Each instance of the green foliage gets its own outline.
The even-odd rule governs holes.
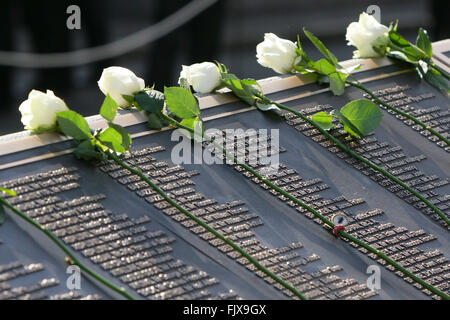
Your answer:
[[[389,37],[392,42],[396,45],[400,47],[410,47],[411,45],[411,43],[399,33],[397,31],[391,30],[389,32]]]
[[[347,75],[341,72],[336,72],[329,75],[330,86],[330,90],[334,93],[333,94],[338,96],[343,94],[345,90],[345,83],[347,76]]]
[[[377,52],[380,56],[384,56],[387,54],[388,50],[388,48],[389,40],[386,40],[386,37],[382,36],[381,36],[371,43],[372,47],[376,53]]]
[[[0,192],[3,192],[11,196],[17,196],[17,193],[13,190],[12,190],[5,188],[0,187]]]
[[[392,30],[396,32],[398,31],[398,27],[399,21],[398,19],[394,22],[396,23],[392,22],[390,24],[389,30]]]
[[[416,66],[421,76],[429,83],[440,90],[448,92],[450,87],[448,83],[447,74],[430,67],[428,72],[422,71],[418,62],[423,63],[431,64],[432,52],[432,45],[427,33],[424,29],[420,28],[417,38],[416,44],[412,44],[401,35],[398,31],[398,21],[390,26],[388,40],[384,37],[380,37],[372,43],[373,49],[382,56],[387,55],[392,58],[398,59],[412,64]],[[326,58],[313,62],[303,50],[298,36],[297,46],[296,51],[303,59],[294,67],[296,71],[303,74],[312,73],[318,74],[316,82],[320,84],[329,84],[330,88],[334,95],[343,95],[345,88],[345,83],[350,73],[356,69],[348,70],[344,70],[333,53],[315,36],[304,28],[304,33],[313,44],[322,54]]]
[[[426,30],[422,28],[420,28],[418,34],[418,36],[416,42],[416,46],[419,48],[430,58],[432,57],[433,53],[432,45]]]
[[[164,126],[164,124],[162,120],[158,115],[154,113],[150,113],[148,117],[148,121],[147,126],[149,129],[155,130],[159,130],[163,128]]]
[[[74,155],[79,159],[88,160],[95,159],[99,158],[99,154],[96,148],[96,145],[93,139],[89,139],[80,143],[74,151]]]
[[[113,121],[116,116],[118,108],[118,105],[116,101],[108,94],[107,95],[100,110],[100,115],[107,120],[111,122]]]
[[[324,56],[330,63],[336,67],[341,68],[342,68],[339,64],[338,60],[334,54],[328,50],[322,42],[315,36],[310,32],[304,28],[303,30],[305,34],[308,38],[313,44]]]
[[[189,132],[189,136],[194,139],[201,142],[203,134],[203,122],[200,116],[200,109],[197,100],[190,90],[180,87],[170,87],[172,88],[165,87],[166,104],[172,113],[176,116],[182,119],[180,123],[183,126],[195,131],[199,136],[198,136],[191,132]],[[158,119],[154,118],[154,123],[157,124]]]
[[[203,122],[201,118],[186,118],[181,121],[182,125],[187,127],[192,130],[194,130],[194,133],[190,132],[189,134],[191,138],[198,142],[202,142],[203,140],[204,126]]]
[[[354,126],[350,120],[338,110],[333,110],[331,113],[338,118],[341,123],[343,124],[344,128],[344,130],[348,132],[350,134],[357,137],[362,137],[363,135],[358,129],[358,128]]]
[[[132,142],[130,134],[121,126],[112,122],[117,111],[117,105],[111,97],[107,96],[102,106],[101,111],[102,116],[109,121],[108,123],[109,127],[105,130],[97,132],[93,135],[86,120],[80,115],[73,111],[65,111],[57,114],[58,124],[62,132],[67,136],[74,138],[80,144],[75,148],[74,153],[77,158],[86,160],[97,159],[101,159],[102,155],[101,151],[109,150],[118,153],[123,153],[129,150]]]
[[[386,55],[415,65],[423,78],[429,83],[440,90],[447,92],[449,91],[449,83],[441,73],[431,68],[425,73],[420,67],[419,62],[431,63],[432,54],[432,45],[427,33],[424,29],[420,28],[416,42],[416,44],[412,44],[397,32],[398,21],[395,25],[391,24],[389,31],[389,39],[387,40],[383,37],[379,37],[372,45],[374,50],[382,56]],[[339,64],[334,54],[330,52],[320,40],[311,33],[304,29],[304,33],[325,58],[313,63],[303,51],[300,45],[298,45],[297,51],[302,57],[302,61],[294,68],[301,73],[305,73],[316,72],[319,76],[316,81],[319,84],[329,84],[330,88],[334,95],[343,95],[345,88],[345,83],[348,76],[353,70],[344,70]]]
[[[301,49],[300,45],[297,50],[302,57],[300,63],[294,68],[301,73],[314,73],[318,74],[316,82],[320,84],[329,84],[330,88],[334,95],[342,95],[345,90],[345,82],[350,71],[345,71],[338,61],[335,55],[329,50],[325,46],[319,39],[310,32],[304,29],[304,33],[313,44],[322,54],[326,58],[314,61],[309,58],[309,56]]]
[[[334,126],[332,122],[334,116],[343,124],[345,130],[352,135],[359,137],[365,136],[374,131],[379,125],[383,116],[383,113],[375,103],[366,99],[358,99],[347,104],[340,110],[333,110],[331,114],[322,111],[312,116],[312,120],[320,127],[325,130],[331,130]]]
[[[98,157],[95,148],[94,137],[92,134],[88,124],[84,117],[77,113],[73,111],[65,111],[57,114],[57,118],[58,124],[60,129],[65,135],[73,138],[80,143],[74,151],[75,156],[80,159],[90,160],[92,158]],[[106,116],[111,116],[112,112],[109,110],[107,110],[108,106],[112,106],[112,102],[108,98],[107,96],[103,105],[102,108]],[[104,109],[103,106],[107,106]]]
[[[324,75],[319,75],[319,73],[316,79],[316,82],[320,85],[328,85],[330,84],[330,80],[328,76]]]
[[[388,56],[413,64],[416,68],[420,76],[431,85],[440,90],[448,93],[450,89],[449,83],[446,77],[445,71],[437,70],[433,67],[432,60],[433,49],[432,48],[432,44],[426,31],[422,28],[419,29],[418,35],[415,44],[412,44],[397,32],[397,28],[391,26],[389,33],[390,42],[388,45]],[[428,64],[428,70],[424,70],[421,64]]]
[[[327,60],[325,59],[321,59],[314,63],[314,69],[318,72],[324,75],[329,75],[336,72],[336,67]]]
[[[163,93],[159,91],[155,90],[149,91],[142,91],[135,95],[134,99],[137,104],[141,109],[151,113],[157,113],[162,111],[164,106],[165,97]]]
[[[323,111],[321,111],[312,116],[312,121],[313,121],[320,127],[325,130],[329,130],[333,128],[334,126],[333,122],[332,124],[333,119],[333,115],[331,115]]]
[[[94,139],[87,139],[80,144],[75,151],[75,155],[79,158],[86,160],[89,160],[95,158],[99,159],[102,156],[98,149],[105,150],[109,149],[114,152],[119,153],[123,153],[129,150],[132,143],[131,137],[127,130],[118,124],[113,123],[119,106],[108,94],[101,108],[100,113],[108,122],[109,128],[106,129],[97,133]],[[136,102],[135,97],[128,96],[127,101],[131,101],[132,100]]]
[[[259,98],[255,95],[262,93],[262,88],[256,80],[252,79],[239,79],[235,74],[229,73],[227,67],[221,63],[217,63],[222,77],[221,81],[223,86],[229,89],[239,98],[245,102],[250,105],[254,105],[258,106],[257,102],[261,102]]]
[[[199,129],[198,122],[201,121],[199,118],[186,118],[181,121],[181,124],[193,130],[197,129],[197,130]]]
[[[240,80],[236,75],[229,73],[222,73],[222,84],[229,89],[238,97],[245,102],[250,105],[255,105],[255,101],[258,99],[254,94],[260,93],[260,89],[256,88],[255,89],[255,85],[259,87],[259,85],[256,80],[248,79]]]
[[[226,73],[224,74],[228,73],[228,69],[227,69],[226,65],[222,64],[221,63],[216,61],[216,63],[221,73]]]
[[[390,42],[388,44],[388,55],[394,58],[399,59],[405,61],[409,63],[416,64],[421,60],[426,61],[432,57],[432,45],[427,33],[424,29],[420,28],[418,34],[416,41],[416,45],[410,42],[400,34],[397,30],[397,24],[394,28],[391,23],[389,31],[389,38]]]
[[[0,203],[0,226],[3,225],[6,219],[6,213],[4,208]],[[0,187],[0,191],[1,192],[5,193],[11,196],[17,196],[17,194],[15,191],[8,189]],[[0,197],[1,197],[1,193],[0,193]]]
[[[341,110],[341,115],[345,117],[351,124],[351,129],[356,128],[357,136],[366,136],[377,128],[382,120],[383,114],[379,107],[373,102],[367,99],[360,99],[351,102],[345,105]]]
[[[93,138],[91,131],[87,122],[84,117],[79,114],[75,112],[70,110],[71,111],[66,111],[57,113],[57,120],[59,127],[63,133],[67,136],[73,137],[75,139],[80,141]]]
[[[422,59],[427,58],[423,51],[405,39],[402,35],[395,31],[391,30],[389,32],[390,45],[389,43],[389,56],[414,64],[419,62]]]
[[[110,124],[110,127],[98,134],[98,140],[104,145],[110,149],[116,152],[121,153],[127,152],[131,143],[131,138],[127,131],[123,128],[117,125]]]
[[[251,86],[255,86],[259,87],[260,91],[262,91],[262,89],[258,82],[256,80],[252,79],[242,79],[241,82],[244,85]]]
[[[134,96],[128,95],[122,95],[123,98],[131,105],[133,105],[135,102]]]
[[[200,130],[199,132],[202,136],[203,122],[200,116],[200,109],[196,98],[189,89],[181,87],[164,87],[164,94],[155,90],[140,92],[135,95],[135,100],[140,108],[148,112],[148,122],[147,127],[154,130],[159,130],[171,123],[167,118],[173,116],[181,119],[180,121],[182,125],[192,130]],[[163,114],[164,103],[166,103],[166,108],[169,115]],[[190,133],[189,136],[194,139],[194,135]]]
[[[137,108],[148,112],[148,122],[147,127],[153,130],[159,130],[168,125],[169,123],[162,117],[162,113],[164,108],[165,99],[165,95],[161,92],[153,89],[145,89],[145,90],[138,92],[134,97],[135,104]]]
[[[280,111],[280,110],[275,104],[271,104],[265,103],[261,101],[256,101],[256,107],[260,110],[265,112],[266,111]]]
[[[430,84],[436,88],[442,91],[447,92],[450,90],[450,88],[448,80],[437,71],[433,69],[429,68],[427,72],[425,74],[422,69],[418,68],[424,79]]]
[[[312,60],[300,47],[296,49],[297,54],[302,58],[298,61],[296,66],[294,66],[294,69],[300,73],[303,74],[313,73],[314,71],[314,66],[315,62],[316,61]]]
[[[173,114],[182,119],[191,118],[195,118],[200,115],[200,109],[198,105],[198,102],[194,95],[189,91],[183,88],[179,87],[164,87],[164,94],[166,98],[166,103],[169,108]]]
[[[132,141],[131,137],[129,133],[126,129],[119,125],[118,124],[110,123],[109,126],[111,128],[118,132],[121,136],[121,145],[126,151],[129,150],[132,143]],[[118,151],[116,150],[115,150],[116,152]]]

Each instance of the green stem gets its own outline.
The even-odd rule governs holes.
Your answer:
[[[450,220],[446,215],[427,199],[422,195],[414,189],[395,176],[384,169],[380,167],[371,161],[361,156],[352,150],[340,141],[325,130],[321,128],[313,121],[304,115],[298,112],[293,109],[268,99],[263,96],[259,96],[265,99],[269,103],[274,104],[280,108],[289,112],[299,117],[305,121],[309,124],[313,126],[329,139],[337,145],[341,149],[352,157],[364,163],[373,169],[379,172],[383,175],[396,183],[401,186],[419,199],[424,203],[442,218],[448,226],[450,224]]]
[[[3,205],[8,208],[13,212],[36,228],[42,232],[56,244],[68,257],[73,265],[77,265],[82,270],[101,283],[112,290],[129,300],[135,300],[133,296],[128,293],[125,288],[119,287],[109,281],[88,267],[75,257],[59,238],[56,237],[53,233],[37,222],[28,216],[19,209],[14,206],[4,199],[0,197],[0,205]]]
[[[362,90],[368,94],[378,103],[382,105],[388,109],[393,111],[411,120],[425,129],[445,143],[450,146],[450,140],[449,140],[433,129],[418,119],[403,111],[399,109],[389,105],[389,104],[381,100],[371,91],[363,85],[360,83],[354,82],[347,80],[346,79],[346,83],[361,90]]]
[[[435,69],[436,70],[448,80],[450,80],[450,74],[448,73],[443,69],[434,63],[435,62],[430,61],[426,61],[428,65]]]
[[[236,251],[238,252],[253,264],[257,268],[301,299],[306,300],[307,298],[303,295],[293,286],[272,272],[260,263],[256,259],[234,242],[227,237],[223,235],[212,227],[173,200],[160,188],[154,183],[138,168],[134,168],[118,158],[117,156],[109,152],[105,152],[106,156],[113,160],[118,164],[132,173],[138,176],[150,186],[155,191],[164,198],[167,202],[206,230],[212,233],[213,235],[232,247]],[[171,118],[167,117],[172,123],[177,122]],[[188,128],[183,126],[181,127]]]
[[[241,167],[250,173],[272,189],[276,191],[285,197],[313,214],[324,223],[333,229],[336,225],[316,210],[310,206],[279,187],[264,177],[252,168],[239,160],[227,151],[223,146],[219,144],[213,139],[203,134],[203,138],[207,140],[220,150],[225,156],[233,161],[237,165]],[[338,235],[364,248],[379,257],[410,278],[435,294],[446,300],[450,300],[450,296],[425,281],[399,264],[394,260],[385,254],[374,248],[362,241],[354,237],[342,230],[340,230]],[[192,129],[163,114],[163,117],[172,124],[180,128],[187,130],[192,133],[198,135],[198,133]],[[281,108],[285,108],[283,105],[277,105]],[[306,117],[302,115],[298,115],[301,117]]]

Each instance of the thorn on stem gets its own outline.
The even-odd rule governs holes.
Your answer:
[[[65,258],[65,262],[70,265],[74,265],[74,261],[69,257],[66,256]]]

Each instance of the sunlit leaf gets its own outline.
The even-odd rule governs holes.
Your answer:
[[[128,150],[124,147],[124,143],[122,134],[115,129],[111,127],[109,128],[99,134],[98,138],[102,144],[106,146],[113,151],[119,153],[123,153],[127,151]]]
[[[416,63],[422,59],[427,58],[425,54],[416,48],[400,34],[394,31],[389,31],[389,37],[391,41],[389,45],[390,49],[389,55],[399,55],[395,52],[401,52],[406,58],[402,59],[406,61],[412,63]]]
[[[343,116],[339,110],[333,110],[332,113],[333,114],[337,116],[344,127],[344,130],[348,132],[350,134],[357,137],[361,137],[364,135],[350,122],[352,121],[348,120],[344,115]]]
[[[75,112],[70,110],[71,111],[65,111],[57,113],[57,118],[58,124],[62,132],[66,135],[72,137],[77,140],[82,140],[89,139],[93,137],[91,131],[87,122],[84,117],[79,114]]]
[[[333,128],[334,126],[333,122],[332,124],[333,116],[323,111],[322,111],[313,115],[311,119],[321,128],[325,130],[329,130]]]
[[[100,115],[107,120],[112,122],[116,116],[118,108],[118,105],[116,101],[108,94],[107,95],[105,99],[100,110]]]
[[[343,94],[345,90],[345,80],[347,75],[344,74],[339,72],[336,72],[329,75],[330,85],[330,89],[333,93],[333,94],[338,96]]]
[[[338,60],[334,54],[328,50],[322,42],[315,36],[312,33],[305,29],[303,29],[303,30],[305,34],[313,44],[324,56],[331,64],[340,68],[341,67],[339,64]]]
[[[131,137],[129,133],[126,129],[119,125],[118,124],[110,123],[109,126],[114,129],[120,134],[122,138],[122,142],[121,143],[123,147],[127,150],[129,149],[132,143],[132,141]]]
[[[5,188],[0,187],[0,191],[5,193],[11,196],[17,196],[17,193],[13,190]]]
[[[427,33],[427,31],[422,28],[419,28],[419,31],[418,36],[416,42],[417,47],[418,47],[422,50],[431,58],[433,53],[432,46],[431,42]]]
[[[424,79],[430,84],[439,90],[443,91],[444,92],[449,92],[450,89],[448,80],[438,72],[436,70],[429,68],[427,72],[423,75]]]
[[[229,89],[238,97],[250,105],[254,105],[256,99],[255,94],[261,91],[254,87],[255,80],[240,80],[236,75],[228,73],[222,73],[222,83]]]
[[[350,129],[359,136],[365,136],[374,131],[379,125],[383,117],[383,113],[377,105],[373,102],[367,99],[360,99],[351,102],[344,106],[340,111],[340,115],[338,115],[343,122],[343,124],[349,126]]]
[[[318,71],[320,73],[324,75],[329,75],[336,72],[336,67],[329,62],[329,61],[325,59],[321,59],[314,63],[314,69]]]
[[[171,112],[181,119],[192,118],[197,117],[200,113],[200,111],[197,100],[191,92],[183,88],[179,87],[165,87],[164,92],[166,99],[166,105],[170,108]]]
[[[191,132],[189,134],[191,138],[198,142],[202,142],[204,129],[203,122],[200,118],[190,118],[188,119],[183,119],[181,123],[184,127],[185,126],[194,131],[194,132],[195,133]]]

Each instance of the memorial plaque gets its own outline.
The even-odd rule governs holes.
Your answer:
[[[7,199],[57,236],[85,263],[103,276],[141,299],[296,299],[293,294],[260,271],[233,249],[174,208],[140,179],[115,164],[107,162],[91,164],[78,160],[71,154],[72,142],[51,134],[39,136],[19,133],[0,138],[0,187],[13,188],[19,195]],[[144,116],[137,112],[122,111],[117,120],[132,133],[134,157],[125,159],[130,163],[136,163],[170,196],[197,216],[234,241],[310,299],[439,299],[366,250],[336,237],[312,214],[272,190],[239,167],[229,164],[173,163],[171,153],[179,141],[171,141],[173,130],[148,131]],[[270,146],[268,155],[279,155],[279,171],[267,175],[271,181],[307,203],[332,220],[345,225],[348,232],[389,255],[404,266],[446,293],[450,293],[449,228],[442,219],[407,191],[338,149],[315,129],[295,116],[263,113],[237,100],[230,93],[199,97],[206,128],[240,129],[278,129],[279,147]],[[63,253],[42,234],[10,213],[4,225],[0,227],[0,299],[110,299],[119,297],[83,274],[78,289],[71,286],[71,274]],[[384,110],[384,119],[374,133],[362,139],[351,137],[340,127],[331,132],[355,151],[394,174],[423,194],[446,215],[450,216],[450,148],[407,119]],[[446,137],[450,137],[450,105],[448,97],[417,78],[409,68],[385,59],[364,61],[357,78],[391,104],[417,117]],[[269,97],[310,115],[342,106],[350,100],[364,97],[361,91],[349,87],[343,96],[337,97],[303,77],[290,76],[263,80],[264,90]],[[270,143],[256,131],[247,137],[223,135],[232,151],[237,146],[246,146],[245,157],[256,170],[264,167],[264,159],[257,154],[257,148],[267,148]],[[450,41],[434,44],[441,67],[449,68]],[[380,289],[368,287],[370,265],[381,269]],[[91,117],[90,122],[93,127],[103,125],[99,117]],[[259,142],[256,149],[249,142],[252,138]],[[205,143],[199,151],[213,147]]]

